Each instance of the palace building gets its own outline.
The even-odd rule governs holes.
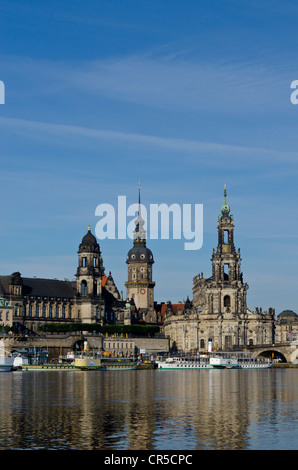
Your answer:
[[[117,322],[118,317],[121,321],[127,309],[126,305],[114,283],[110,272],[108,277],[104,272],[103,262],[99,245],[89,226],[88,231],[81,241],[78,251],[78,263],[75,281],[22,277],[19,271],[7,276],[0,276],[0,295],[8,300],[13,308],[12,323],[18,326],[22,329],[26,328],[36,332],[41,325],[54,322],[111,323]]]
[[[154,283],[152,279],[152,266],[154,262],[152,252],[146,246],[146,234],[140,210],[140,187],[139,190],[139,214],[135,222],[134,245],[127,255],[128,273],[128,280],[126,284],[128,298],[124,299],[116,286],[111,273],[106,275],[100,248],[96,238],[91,232],[90,225],[79,246],[78,251],[78,262],[75,281],[34,278],[23,277],[20,272],[15,272],[10,275],[0,276],[0,297],[9,302],[2,311],[0,305],[0,324],[19,326],[20,330],[27,329],[37,332],[39,327],[53,322],[66,323],[90,323],[109,324],[156,323],[160,317],[156,314],[154,299]]]

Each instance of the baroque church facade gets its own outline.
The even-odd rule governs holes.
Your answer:
[[[178,307],[167,304],[164,315],[164,328],[165,334],[170,336],[172,343],[178,350],[189,351],[206,351],[211,342],[213,350],[223,350],[251,345],[264,344],[272,344],[274,340],[274,322],[275,312],[271,307],[268,312],[263,312],[261,308],[254,311],[248,309],[246,301],[248,286],[243,280],[243,275],[241,271],[241,262],[240,249],[236,250],[234,243],[234,221],[227,200],[226,187],[224,193],[224,200],[218,220],[218,242],[217,249],[212,251],[212,275],[206,279],[202,273],[193,278],[193,301],[188,300]]]

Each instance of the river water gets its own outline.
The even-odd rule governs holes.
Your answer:
[[[41,371],[0,373],[0,450],[10,449],[71,450],[212,450],[293,450],[298,448],[297,432],[298,426],[298,369],[270,369],[266,370],[178,370],[58,371]]]

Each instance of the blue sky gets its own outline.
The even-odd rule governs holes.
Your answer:
[[[223,186],[227,185],[228,199],[235,222],[235,243],[241,250],[244,281],[250,285],[247,299],[249,308],[275,306],[277,314],[287,308],[298,312],[297,186],[298,166],[298,107],[290,102],[291,82],[298,79],[297,54],[298,6],[289,1],[145,1],[0,1],[0,79],[5,83],[5,104],[0,106],[0,177],[1,217],[0,272],[7,275],[19,269],[23,276],[30,276],[73,279],[76,271],[78,246],[90,223],[94,234],[98,219],[95,215],[96,205],[103,203],[117,204],[118,195],[126,195],[128,205],[137,201],[139,179],[141,183],[143,204],[204,204],[204,244],[199,251],[184,251],[184,240],[147,240],[154,255],[155,300],[176,302],[192,296],[192,279],[198,273],[211,274],[211,250],[217,246],[217,219],[223,199]],[[132,244],[131,240],[99,240],[106,272],[111,271],[119,289],[124,291],[127,274],[126,255]]]

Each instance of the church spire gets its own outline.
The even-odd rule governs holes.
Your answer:
[[[233,216],[234,215],[230,214],[230,207],[227,201],[227,194],[226,183],[224,186],[224,202],[221,207],[221,212],[218,217],[218,221],[224,217],[228,217],[232,220],[233,220]]]
[[[134,240],[137,241],[141,241],[145,242],[146,238],[146,232],[144,228],[144,227],[145,222],[141,215],[141,199],[140,192],[141,190],[140,183],[139,181],[139,186],[138,205],[138,216],[135,221],[136,228],[134,232]]]
[[[221,211],[222,215],[229,215],[230,209],[230,207],[227,202],[227,194],[226,185],[224,185],[224,202],[222,206],[221,207]]]

